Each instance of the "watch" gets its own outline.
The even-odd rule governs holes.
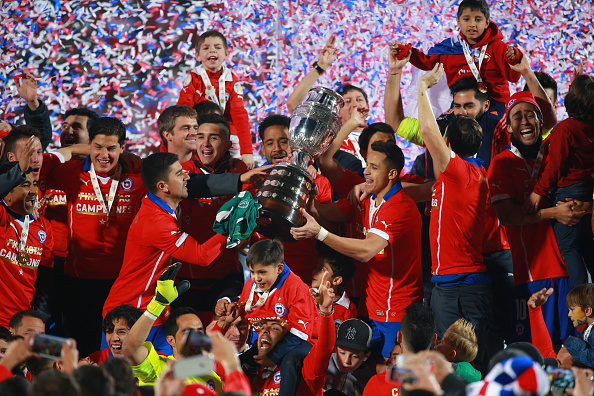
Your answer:
[[[321,75],[323,74],[325,70],[319,66],[317,61],[312,64],[312,67]]]

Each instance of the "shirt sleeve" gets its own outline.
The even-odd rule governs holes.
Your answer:
[[[414,66],[422,70],[431,70],[434,66],[440,59],[440,55],[427,55],[421,51],[415,48],[411,48],[411,57],[409,62]]]
[[[538,348],[543,357],[555,358],[558,356],[554,351],[550,335],[548,332],[542,313],[542,308],[539,306],[534,309],[529,308],[529,317],[532,340],[533,344]]]
[[[336,204],[341,212],[346,216],[350,218],[351,219],[353,219],[355,215],[355,210],[356,208],[352,205],[348,199],[344,198],[336,202]]]
[[[328,369],[330,359],[332,355],[336,338],[333,315],[326,317],[321,315],[318,322],[320,327],[318,334],[319,338],[303,361],[302,377],[311,395],[315,395],[323,389],[326,373]]]
[[[249,118],[243,99],[243,89],[240,82],[234,74],[233,76],[233,88],[230,93],[228,107],[229,105],[230,124],[235,127],[236,134],[239,140],[240,150],[240,154],[253,154],[252,141],[252,135],[251,137]]]
[[[488,172],[489,190],[489,194],[492,203],[511,198],[517,198],[510,176],[511,175],[505,166],[505,161],[501,158],[496,157],[492,162]]]
[[[224,382],[223,389],[224,392],[243,392],[247,395],[252,394],[251,387],[249,381],[247,377],[242,370],[237,370],[226,373],[226,378]]]
[[[571,138],[571,134],[568,134],[564,128],[557,127],[555,131],[550,138],[551,142],[549,148],[548,162],[543,170],[538,182],[536,184],[533,191],[537,194],[541,196],[547,195],[554,188],[561,177],[561,173],[565,170],[567,159],[570,154]]]
[[[371,226],[369,232],[379,236],[390,243],[393,243],[409,230],[411,222],[414,221],[413,216],[418,215],[418,212],[414,211],[394,210],[383,210],[380,207],[377,220]],[[404,192],[400,192],[397,194],[401,194]],[[396,197],[391,198],[395,199]]]
[[[40,140],[44,151],[47,148],[52,139],[52,127],[48,109],[44,102],[39,99],[39,107],[35,110],[31,110],[28,105],[25,105],[24,112],[24,116],[26,125],[33,127],[39,130],[40,136]]]
[[[189,72],[185,78],[184,82],[184,86],[180,92],[180,96],[178,100],[177,105],[185,105],[192,108],[195,104],[199,102],[196,101],[196,96],[201,97],[200,92],[197,88],[201,86],[199,83],[199,78],[193,72]]]
[[[314,181],[318,188],[318,194],[315,199],[322,203],[332,203],[332,191],[330,183],[328,179],[324,176],[318,175]]]
[[[44,219],[44,227],[46,235],[46,239],[43,243],[43,248],[41,260],[40,265],[49,268],[53,268],[54,256],[54,244],[53,231],[50,222]]]
[[[163,361],[161,359],[154,348],[152,342],[147,341],[142,345],[148,350],[148,354],[144,361],[137,365],[132,367],[133,374],[141,381],[144,383],[154,383],[158,378],[163,369],[166,367],[166,363]]]
[[[338,194],[340,198],[346,198],[353,187],[365,181],[357,172],[345,169],[341,177],[332,187],[337,194]]]

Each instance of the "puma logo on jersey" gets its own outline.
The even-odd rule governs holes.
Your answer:
[[[303,324],[304,328],[306,328],[306,325],[310,322],[305,322],[302,320],[298,320],[298,324],[299,323]]]
[[[78,179],[86,185],[84,186],[88,186],[88,182],[91,180],[86,180],[86,181],[81,178]]]
[[[491,183],[492,188],[493,187],[496,187],[497,189],[501,189],[501,182],[497,183],[498,184],[494,183]]]

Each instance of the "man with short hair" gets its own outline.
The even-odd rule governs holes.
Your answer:
[[[175,105],[166,108],[160,115],[157,121],[158,131],[162,141],[160,152],[169,152],[178,155],[181,163],[186,170],[190,170],[191,161],[196,151],[196,134],[198,127],[196,111],[185,105]]]
[[[32,127],[26,125],[22,125],[15,128],[3,139],[6,146],[5,151],[8,162],[14,161],[18,161],[25,146],[30,139],[34,136],[34,141],[33,145],[34,151],[31,157],[30,162],[31,172],[36,179],[39,179],[39,176],[43,161],[43,151],[40,139],[40,135],[38,130]]]
[[[45,334],[45,325],[39,312],[34,310],[24,310],[18,312],[13,315],[8,324],[8,327],[13,337],[18,336],[25,338],[27,336],[33,334]]]

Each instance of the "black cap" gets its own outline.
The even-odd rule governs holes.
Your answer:
[[[358,319],[348,319],[339,326],[338,333],[335,345],[338,346],[358,351],[368,351],[370,347],[372,336],[372,329],[368,324]]]

